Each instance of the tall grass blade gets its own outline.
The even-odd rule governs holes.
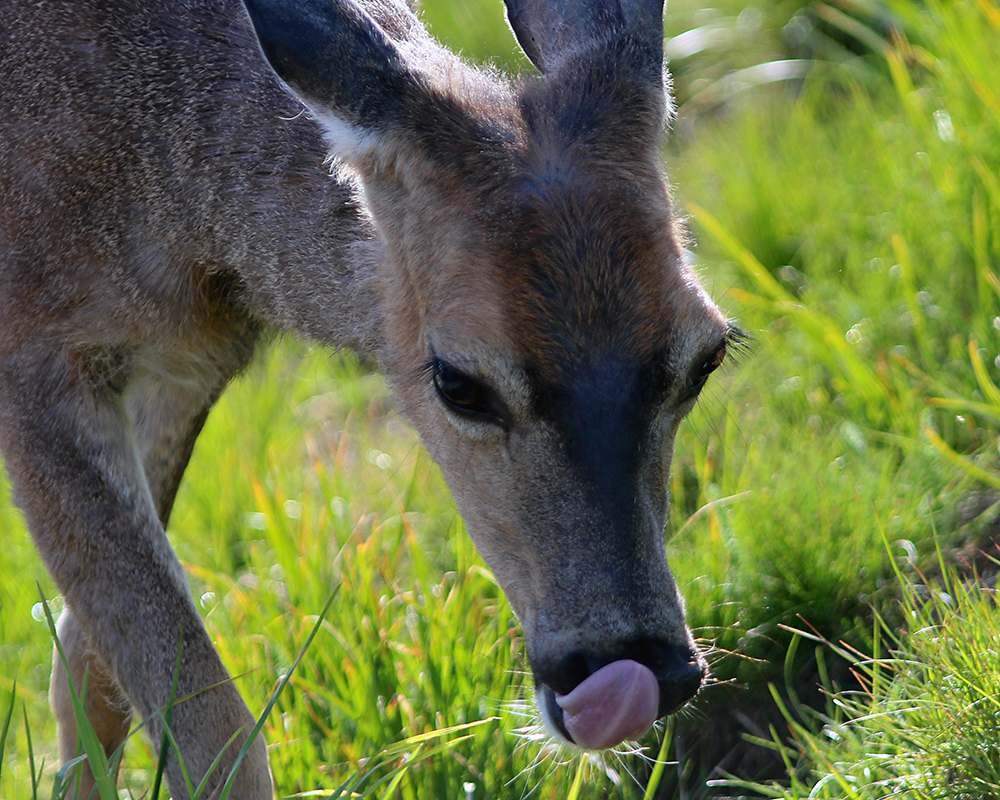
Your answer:
[[[989,403],[1000,411],[1000,391],[990,378],[988,374],[984,363],[979,353],[978,345],[975,340],[970,339],[969,346],[970,357],[974,372],[979,386]]]
[[[32,798],[37,798],[38,792],[38,774],[36,774],[32,740],[30,728],[27,716],[27,708],[23,705],[23,713],[29,764],[29,773],[31,778],[32,790]]]
[[[970,159],[970,164],[982,182],[987,191],[993,208],[996,209],[1000,208],[1000,179],[979,155],[973,155]]]
[[[982,416],[991,417],[996,420],[1000,420],[1000,407],[972,400],[967,400],[959,398],[929,397],[924,400],[929,405],[959,412],[965,412]]]
[[[797,299],[777,281],[756,257],[748,250],[708,211],[695,203],[689,203],[688,208],[698,221],[735,261],[754,283],[773,301],[783,301],[793,304],[797,303]]]
[[[577,765],[577,769],[568,795],[566,800],[578,800],[583,783],[583,779],[587,765],[585,758],[580,758]]]
[[[400,784],[403,779],[410,770],[440,754],[453,749],[459,744],[472,739],[471,734],[446,741],[425,750],[418,748],[415,754],[405,753],[403,762],[363,793],[361,798],[372,795],[376,787],[384,781],[391,778],[389,785],[379,798],[383,800],[388,800],[391,794]]]
[[[658,752],[655,763],[643,795],[643,800],[654,800],[659,785],[668,764],[667,758],[672,744],[675,724],[671,716],[667,721],[664,732],[664,737]]]
[[[972,231],[973,253],[977,283],[978,296],[981,307],[987,308],[992,298],[991,289],[987,276],[990,271],[989,241],[990,229],[986,205],[981,193],[978,191],[973,194],[972,221]]]
[[[996,32],[1000,32],[1000,9],[989,0],[975,0],[976,5],[989,24]]]
[[[178,763],[178,767],[183,778],[188,795],[193,798],[195,797],[194,790],[194,784],[191,778],[179,746],[171,730],[168,726],[164,725],[163,732],[168,739],[173,750]]]
[[[810,8],[823,20],[853,39],[861,43],[876,53],[884,53],[888,46],[888,42],[871,28],[863,23],[855,17],[823,2],[816,2]]]
[[[853,352],[844,332],[832,320],[821,313],[802,305],[795,296],[783,287],[778,282],[753,254],[746,248],[709,212],[696,204],[689,204],[689,209],[707,231],[737,263],[745,273],[771,302],[775,311],[793,317],[804,332],[826,352],[834,353],[851,386],[859,391],[871,414],[877,417],[888,399],[885,389],[872,369]]]
[[[885,58],[898,95],[907,113],[914,128],[919,129],[927,126],[927,121],[920,102],[918,93],[914,91],[913,83],[906,65],[904,50],[908,49],[907,43],[897,35],[894,42],[894,46],[885,49]]]
[[[2,777],[6,742],[15,703],[17,682],[15,677],[13,683],[10,701],[4,721],[2,731],[0,731],[0,777]]]
[[[925,364],[934,364],[934,358],[927,332],[927,327],[924,312],[919,302],[914,275],[914,268],[909,247],[905,239],[900,234],[895,234],[891,237],[893,249],[900,269],[900,277],[902,282],[905,299],[921,355]]]
[[[86,754],[81,754],[61,765],[55,774],[53,785],[52,796],[53,800],[64,797],[75,786],[74,777],[74,773],[76,769],[86,763]]]
[[[192,800],[198,800],[202,795],[209,780],[214,773],[225,754],[244,730],[244,726],[240,726],[232,735],[210,764],[199,784],[192,795]]]
[[[487,722],[495,721],[495,718],[479,720],[413,736],[388,746],[369,759],[329,796],[327,800],[339,800],[343,798],[370,798],[385,782],[389,784],[379,797],[386,798],[398,788],[405,775],[416,766],[473,738],[471,733],[453,738],[424,750],[423,745],[432,740],[450,735],[455,732],[468,731]],[[398,759],[402,762],[389,770],[361,791],[362,787],[389,761]]]
[[[924,429],[924,434],[938,451],[950,462],[956,465],[971,477],[996,489],[1000,490],[1000,478],[987,472],[967,458],[957,453],[930,427]]]
[[[499,720],[498,716],[491,716],[486,718],[413,735],[402,741],[388,747],[383,751],[383,755],[399,755],[416,745],[446,736],[467,731],[472,729]]]

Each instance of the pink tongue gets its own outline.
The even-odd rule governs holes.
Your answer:
[[[611,663],[592,674],[567,695],[556,695],[556,702],[563,710],[565,727],[577,745],[585,749],[599,750],[614,746],[627,739],[637,739],[648,731],[657,717],[659,701],[659,690],[655,676],[648,668],[632,660],[620,660]]]

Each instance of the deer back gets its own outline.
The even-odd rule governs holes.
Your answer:
[[[51,2],[40,20],[35,2],[4,2],[4,24],[0,31],[0,89],[5,107],[18,110],[0,119],[0,346],[16,347],[33,338],[46,347],[62,341],[131,347],[185,333],[191,326],[222,330],[239,319],[369,351],[374,345],[372,279],[379,247],[353,178],[329,178],[328,151],[316,127],[261,59],[242,4],[233,1],[156,4],[141,8],[124,0],[101,3]]]

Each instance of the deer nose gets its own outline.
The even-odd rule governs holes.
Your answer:
[[[539,664],[535,670],[538,700],[543,716],[558,735],[586,749],[603,749],[644,734],[656,719],[676,711],[695,695],[700,688],[705,675],[704,661],[691,647],[644,639],[614,654],[599,654],[577,651],[550,662]]]

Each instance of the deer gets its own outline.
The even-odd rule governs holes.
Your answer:
[[[66,605],[56,627],[66,658],[54,658],[50,693],[63,763],[78,755],[69,686],[86,687],[86,715],[109,756],[123,743],[135,712],[159,743],[170,692],[189,699],[173,707],[169,730],[192,780],[217,794],[255,720],[210,642],[166,533],[178,487],[208,412],[230,382],[280,332],[356,352],[377,366],[449,486],[475,545],[497,579],[521,625],[539,713],[555,741],[597,751],[640,737],[699,692],[707,672],[665,555],[669,473],[677,427],[741,333],[706,293],[689,259],[685,226],[664,173],[659,143],[674,113],[663,60],[663,0],[505,0],[509,26],[535,71],[516,78],[470,65],[435,40],[404,0],[191,0],[147,4],[124,0],[1,0],[0,11],[0,279],[0,451],[27,528]],[[274,796],[265,743],[254,738],[233,780],[231,797],[252,800]],[[165,774],[174,798],[189,797],[174,749],[169,750]],[[77,797],[89,797],[94,779],[86,765],[77,779]]]

